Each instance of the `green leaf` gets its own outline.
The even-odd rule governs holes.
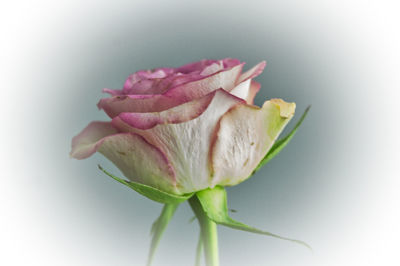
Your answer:
[[[282,149],[289,143],[295,134],[305,118],[311,106],[308,106],[299,120],[295,126],[289,134],[285,137],[276,141],[272,147],[258,165],[255,169],[252,174],[253,174],[257,171],[267,163],[278,154],[279,154]]]
[[[208,189],[197,192],[196,195],[200,202],[204,210],[208,217],[216,223],[219,224],[230,227],[234,229],[246,231],[254,233],[266,235],[285,240],[291,241],[305,246],[310,249],[312,248],[309,245],[302,241],[288,238],[284,237],[265,231],[252,227],[234,220],[229,217],[227,203],[227,196],[226,192],[224,188],[217,185],[214,189]]]
[[[163,209],[160,215],[157,220],[153,223],[151,230],[152,238],[150,250],[148,257],[147,266],[150,266],[153,260],[154,256],[156,250],[162,235],[175,212],[179,204],[165,204]]]
[[[115,176],[109,173],[105,170],[98,164],[99,169],[112,178],[117,181],[125,185],[146,197],[157,202],[168,204],[178,204],[187,200],[192,197],[194,193],[179,195],[172,194],[165,192],[153,187],[139,183],[122,179]]]

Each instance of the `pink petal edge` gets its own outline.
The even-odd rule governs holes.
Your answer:
[[[162,94],[150,95],[136,95],[116,96],[101,99],[98,104],[99,109],[102,109],[112,118],[124,112],[159,112],[203,96],[219,88],[222,88],[228,91],[232,90],[241,72],[243,64],[236,66],[227,71],[221,71],[206,78],[184,84],[171,89]]]
[[[160,124],[164,125],[169,124],[176,124],[186,122],[195,119],[204,113],[209,107],[215,97],[220,94],[227,95],[225,96],[234,99],[239,103],[245,104],[244,100],[229,93],[222,89],[218,89],[200,98],[171,108],[164,111],[159,112],[143,113],[125,112],[113,118],[112,122],[113,126],[121,130],[123,130],[120,126],[124,124],[134,128],[144,130],[152,128]]]
[[[255,66],[244,73],[240,75],[238,82],[239,83],[243,82],[249,79],[253,79],[254,78],[261,74],[266,66],[266,61],[262,61]]]
[[[98,148],[102,143],[106,137],[111,136],[119,132],[110,122],[98,121],[93,121],[87,126],[77,135],[72,139],[70,156],[74,158],[79,160],[87,158],[97,151]]]
[[[254,104],[254,100],[261,87],[261,84],[257,82],[252,80],[251,83],[248,96],[247,95],[246,102],[249,104]]]
[[[85,129],[73,138],[70,156],[77,159],[84,159],[89,157],[96,152],[100,152],[114,163],[124,174],[128,179],[155,187],[159,188],[160,184],[157,184],[157,180],[161,177],[160,181],[163,189],[175,193],[179,192],[176,187],[175,172],[167,157],[163,151],[150,143],[142,136],[133,132],[119,132],[110,122],[94,121],[89,124]],[[145,160],[144,163],[149,164],[147,168],[141,164],[135,167],[133,166],[140,160]],[[154,178],[157,173],[158,179]]]

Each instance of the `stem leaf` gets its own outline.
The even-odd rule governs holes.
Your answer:
[[[237,221],[229,217],[227,203],[227,196],[225,188],[217,186],[212,189],[208,189],[197,192],[196,196],[199,200],[204,210],[208,217],[216,223],[222,225],[236,229],[264,235],[271,236],[277,238],[294,242],[302,245],[308,247],[306,248],[312,249],[309,245],[302,241],[288,238],[284,237],[265,231],[252,227]]]

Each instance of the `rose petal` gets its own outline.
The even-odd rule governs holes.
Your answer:
[[[105,137],[118,133],[118,130],[114,128],[110,122],[93,121],[84,130],[72,139],[72,142],[70,156],[77,159],[84,159],[90,156],[95,153],[98,148],[101,144]]]
[[[142,70],[130,75],[125,82],[122,90],[117,90],[105,89],[105,92],[109,93],[112,95],[129,95],[152,94],[161,94],[169,89],[185,83],[194,81],[216,73],[220,71],[227,70],[240,64],[240,61],[236,59],[227,58],[222,60],[203,60],[196,62],[177,68],[159,68],[151,70]]]
[[[107,93],[113,96],[122,95],[123,95],[122,90],[117,90],[106,88],[105,87],[102,91],[103,93]]]
[[[148,185],[164,191],[176,194],[182,194],[176,186],[175,175],[174,170],[164,153],[159,149],[145,140],[142,136],[134,133],[119,133],[105,138],[98,150],[101,153],[116,165],[126,177],[130,180]]]
[[[237,65],[241,64],[240,60],[231,58],[226,58],[222,60],[223,62],[224,67],[227,68],[233,67]],[[242,64],[244,64],[243,62]]]
[[[230,93],[235,96],[243,99],[247,99],[249,93],[251,80],[249,79],[239,84],[234,88],[232,90]]]
[[[232,94],[243,99],[246,99],[247,103],[252,104],[255,96],[259,90],[261,85],[257,83],[253,83],[252,79],[262,73],[262,72],[266,65],[266,64],[265,60],[244,73],[239,77],[238,82],[236,86],[231,92],[231,94]]]
[[[117,96],[101,99],[98,104],[99,108],[104,110],[111,118],[113,118],[123,112],[159,112],[180,104],[202,97],[209,93],[218,89],[222,88],[228,91],[232,90],[241,71],[243,65],[241,64],[226,71],[222,71],[203,79],[198,80],[181,85],[171,89],[164,94],[150,95],[139,95]]]
[[[239,78],[238,83],[240,83],[246,80],[255,78],[256,76],[260,75],[263,71],[266,65],[266,63],[267,62],[263,61],[261,62],[249,70],[242,74],[241,75]]]
[[[218,60],[217,60],[204,59],[196,62],[189,63],[180,67],[176,68],[176,72],[183,73],[185,74],[197,71],[201,72],[202,70],[208,66],[218,62]]]
[[[222,60],[213,60],[205,59],[200,61],[187,64],[176,69],[176,72],[184,73],[188,73],[196,71],[200,72],[207,67],[213,64],[220,64],[221,61],[225,69],[226,68],[230,68],[238,65],[241,64],[239,60],[230,58],[226,58]]]
[[[138,83],[145,82],[146,80],[161,79],[165,78],[169,75],[175,72],[173,68],[157,68],[159,69],[149,70],[142,70],[130,75],[127,79],[124,84],[123,90],[122,90],[125,95],[127,91],[131,90],[134,85]]]
[[[71,156],[77,159],[83,159],[90,156],[97,151],[101,153],[116,165],[128,179],[148,185],[165,191],[179,194],[179,190],[175,187],[175,174],[173,169],[163,152],[153,145],[149,143],[140,135],[133,133],[120,133],[112,126],[110,122],[101,122],[97,121],[91,123],[79,134],[72,139],[72,145]]]
[[[208,76],[218,72],[224,69],[223,63],[224,62],[220,61],[217,63],[213,63],[212,65],[208,66],[201,71],[200,75],[203,76]]]
[[[218,185],[227,186],[238,184],[250,176],[252,172],[271,147],[280,133],[293,116],[295,109],[295,103],[287,103],[279,99],[274,99],[265,102],[262,108],[248,105],[240,105],[236,106],[230,110],[221,118],[218,131],[211,152],[211,161],[213,172],[212,186]]]
[[[180,104],[183,102],[181,99],[176,99],[162,95],[129,95],[127,96],[117,96],[109,98],[104,98],[99,101],[98,106],[99,109],[103,109],[109,117],[113,118],[123,112],[159,112]]]
[[[250,79],[247,79],[235,87],[230,93],[240,98],[245,99],[248,104],[252,104],[254,103],[254,99],[256,95],[259,91],[261,86],[260,83],[254,81]]]
[[[141,135],[148,141],[162,150],[167,156],[176,173],[176,181],[180,191],[184,193],[196,191],[204,189],[210,186],[209,149],[213,138],[215,128],[221,116],[232,107],[238,104],[243,104],[244,101],[230,94],[222,89],[220,89],[215,93],[211,102],[203,113],[194,119],[185,122],[174,124],[159,124],[147,130],[142,130],[131,126],[123,121],[118,117],[113,120],[113,125],[123,132],[134,132]]]
[[[181,98],[184,102],[199,98],[217,89],[222,88],[227,91],[231,91],[235,86],[238,76],[239,76],[243,66],[243,63],[228,70],[219,72],[206,78],[187,83],[177,87],[173,88],[165,93],[164,95],[169,97],[176,98]]]
[[[207,108],[213,99],[217,90],[199,99],[182,104],[166,110],[161,112],[143,113],[122,113],[115,117],[114,122],[117,118],[121,120],[132,127],[140,129],[148,129],[153,127],[159,124],[163,124],[180,123],[191,120],[201,115]]]
[[[127,95],[132,94],[130,95],[151,94],[160,94],[165,91],[169,84],[170,83],[168,78],[164,78],[166,79],[147,79],[141,80],[136,83],[132,84],[127,87],[127,83],[125,83],[123,91],[123,95]]]
[[[261,84],[257,82],[252,80],[251,83],[247,98],[246,97],[246,101],[247,103],[252,105],[254,103],[254,99],[256,95],[259,91],[261,86]]]
[[[202,78],[199,74],[188,75],[176,74],[171,74],[163,78],[157,78],[138,80],[134,83],[128,79],[124,86],[122,91],[122,95],[131,95],[152,94],[161,94],[171,88],[190,81]]]

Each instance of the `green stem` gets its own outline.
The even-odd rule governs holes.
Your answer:
[[[217,229],[216,223],[209,219],[198,199],[197,196],[194,196],[189,199],[189,203],[195,214],[200,224],[201,236],[204,248],[205,257],[206,265],[209,266],[219,266],[218,246],[218,242]]]
[[[202,234],[200,233],[198,242],[196,250],[196,255],[195,266],[200,266],[201,264],[201,258],[203,247]]]
[[[153,235],[152,242],[151,240],[151,245],[148,257],[147,266],[151,265],[154,257],[155,251],[158,245],[162,235],[166,228],[169,222],[176,210],[179,204],[165,204],[162,211],[161,215],[159,217],[154,223],[151,230]]]

